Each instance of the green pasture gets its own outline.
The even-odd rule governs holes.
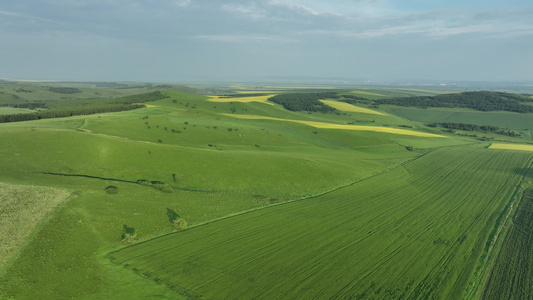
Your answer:
[[[0,282],[0,297],[26,298],[39,294],[44,299],[81,298],[106,298],[110,295],[126,298],[133,296],[174,298],[174,292],[111,264],[104,257],[110,251],[122,246],[122,236],[124,225],[135,229],[137,242],[172,232],[173,228],[167,213],[173,211],[193,226],[232,215],[323,193],[374,175],[420,155],[430,148],[468,143],[459,139],[403,137],[395,135],[320,129],[290,122],[266,120],[243,120],[222,115],[236,109],[241,113],[305,119],[335,121],[338,115],[305,114],[288,112],[279,107],[260,103],[210,103],[200,96],[169,92],[172,97],[151,103],[147,108],[124,112],[0,124],[0,161],[0,181],[12,184],[36,185],[72,190],[74,195],[68,203],[53,211],[53,218],[38,226],[16,255]],[[165,193],[150,187],[134,184],[139,179],[164,182],[174,188],[174,193]],[[104,189],[111,185],[118,187],[118,194],[107,194]],[[414,144],[416,151],[407,151],[404,143]]]
[[[31,113],[36,111],[34,110],[23,108],[4,107],[0,107],[0,115],[6,115],[24,113]]]
[[[378,298],[382,299],[417,298],[440,298],[457,299],[463,297],[468,286],[476,283],[476,269],[485,251],[485,245],[496,225],[501,212],[515,191],[522,177],[516,170],[530,167],[533,160],[531,153],[493,152],[477,146],[439,149],[409,163],[359,183],[313,198],[249,213],[168,235],[112,253],[110,258],[140,275],[164,284],[183,295],[219,299],[243,299]]]
[[[433,122],[440,122],[463,123],[481,125],[490,125],[504,128],[508,128],[518,130],[533,130],[533,114],[524,114],[509,112],[482,112],[469,110],[447,109],[429,109],[407,108],[390,108],[386,110],[394,114],[416,122],[424,122],[428,123]]]
[[[68,86],[71,86],[78,91],[73,93],[68,93],[54,92],[53,87],[62,87],[61,83],[53,84],[55,83],[12,83],[10,84],[0,84],[0,104],[9,103],[21,103],[39,101],[50,101],[72,99],[86,99],[109,98],[132,95],[150,92],[163,89],[173,90],[191,93],[199,92],[194,89],[182,86],[152,86],[142,85],[138,87],[133,86],[121,88],[108,88],[96,87],[97,83],[93,86],[90,84],[78,84],[72,83]]]
[[[531,154],[500,150],[485,150],[478,140],[450,135],[441,139],[338,129],[319,129],[303,124],[278,120],[239,119],[238,114],[341,124],[385,126],[436,133],[442,133],[402,114],[383,116],[343,112],[323,113],[291,112],[278,105],[239,102],[215,103],[203,96],[183,93],[183,88],[173,87],[174,91],[165,91],[169,98],[148,103],[146,108],[123,112],[0,124],[0,185],[21,187],[20,197],[31,199],[32,186],[71,193],[68,200],[36,215],[24,241],[17,246],[0,279],[0,299],[81,299],[171,299],[199,295],[216,298],[300,298],[355,295],[376,298],[410,295],[459,296],[471,278],[499,212],[522,176],[513,169],[529,167]],[[80,87],[81,93],[66,96],[122,95],[135,90]],[[165,183],[173,189],[170,194],[136,182],[141,179]],[[190,229],[173,234],[172,215],[185,219]],[[145,242],[131,248],[122,238],[126,228],[134,233],[133,243]],[[49,86],[34,86],[35,93],[17,92],[44,96]],[[408,93],[402,90],[361,90],[371,93]],[[1,85],[4,93],[27,86]],[[19,218],[29,210],[17,209],[11,218]],[[113,261],[109,261],[108,254],[122,248]],[[110,185],[118,188],[116,195],[105,191]],[[128,254],[136,251],[144,255],[134,259]],[[161,242],[161,251],[147,253]],[[31,200],[21,204],[36,209]],[[465,234],[460,246],[455,242]],[[438,265],[438,258],[449,263]],[[125,269],[121,261],[131,264]]]
[[[33,231],[43,220],[47,215],[68,198],[71,192],[67,190],[58,189],[47,187],[20,185],[0,183],[0,276],[12,258],[17,254],[19,249],[23,246]]]

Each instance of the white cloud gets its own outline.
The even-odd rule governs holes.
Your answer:
[[[293,43],[298,42],[298,40],[281,37],[274,36],[258,35],[240,35],[224,34],[219,35],[200,35],[196,36],[196,38],[205,40],[221,42],[230,43],[238,43],[259,42],[274,42]]]
[[[266,11],[263,9],[259,8],[255,6],[245,6],[240,4],[236,4],[234,3],[232,4],[226,4],[222,5],[222,9],[227,12],[232,13],[240,14],[253,19],[261,19],[266,17]]]
[[[267,5],[280,7],[296,12],[298,12],[311,15],[319,15],[321,14],[317,11],[307,6],[302,5],[297,2],[299,1],[286,1],[272,0],[268,0],[266,1]]]
[[[178,1],[174,1],[174,4],[179,7],[185,7],[190,5],[191,3],[191,1],[189,0],[176,0]]]

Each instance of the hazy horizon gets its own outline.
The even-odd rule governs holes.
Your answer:
[[[275,0],[218,2],[201,0],[147,1],[101,0],[97,1],[35,0],[13,2],[1,0],[0,25],[3,54],[0,64],[0,78],[40,79],[80,81],[150,81],[155,82],[257,80],[268,78],[339,78],[385,82],[414,80],[452,82],[533,82],[533,59],[530,53],[533,43],[533,5],[528,1],[416,1],[359,0],[329,1],[279,1]]]

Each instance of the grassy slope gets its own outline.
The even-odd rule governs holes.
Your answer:
[[[480,147],[460,147],[435,151],[413,162],[362,182],[319,197],[258,211],[156,239],[112,254],[114,259],[142,274],[185,294],[221,299],[335,298],[443,298],[456,299],[461,297],[470,280],[496,220],[520,182],[521,175],[514,172],[516,168],[528,167],[533,159],[530,153],[485,150]]]
[[[406,151],[402,143],[407,142],[420,149],[446,145],[463,144],[468,141],[456,139],[401,137],[395,135],[320,129],[317,135],[311,126],[273,121],[246,121],[222,115],[234,109],[238,113],[263,115],[342,123],[352,121],[355,116],[296,113],[288,112],[277,106],[259,103],[214,103],[206,101],[204,97],[177,93],[168,93],[173,97],[152,103],[153,107],[127,112],[25,122],[0,124],[0,139],[7,142],[0,146],[0,158],[3,163],[0,173],[0,181],[66,188],[82,192],[64,206],[20,252],[19,256],[0,283],[0,295],[29,298],[36,294],[53,299],[90,297],[95,298],[124,297],[173,297],[172,291],[111,265],[103,259],[107,252],[120,246],[123,224],[135,228],[139,241],[172,231],[172,227],[166,215],[166,209],[173,209],[192,225],[240,212],[287,200],[313,195],[365,178],[420,154]],[[78,174],[134,181],[141,178],[163,181],[182,189],[170,194],[130,183],[86,178],[46,175],[35,172]],[[116,185],[120,190],[116,196],[103,192],[107,185]],[[177,174],[178,182],[172,182],[172,174]]]
[[[83,99],[108,98],[139,94],[163,89],[172,89],[186,91],[192,93],[197,92],[197,90],[181,86],[145,87],[117,88],[103,88],[87,87],[87,85],[83,85],[76,87],[80,92],[77,93],[67,94],[50,91],[49,87],[54,87],[61,86],[61,84],[48,84],[50,83],[40,85],[36,83],[31,84],[23,83],[13,83],[9,84],[0,84],[0,104],[9,103],[21,103],[39,101],[73,99]]]
[[[533,130],[533,114],[523,114],[508,112],[483,112],[468,110],[448,109],[427,109],[405,108],[393,108],[389,110],[397,115],[399,115],[413,121],[424,122],[445,122],[466,123],[480,125],[490,125],[505,128],[509,128],[519,130],[527,129],[528,130]]]
[[[0,275],[4,270],[8,263],[23,245],[32,232],[43,220],[47,215],[69,197],[71,191],[46,187],[6,184],[0,182]]]

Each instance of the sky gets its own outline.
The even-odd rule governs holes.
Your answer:
[[[234,80],[253,81],[268,78],[334,78],[379,81],[439,80],[444,81],[510,81],[533,82],[533,1],[527,0],[323,0],[258,0],[252,1],[160,0],[0,0],[0,78],[88,81],[229,81]]]

